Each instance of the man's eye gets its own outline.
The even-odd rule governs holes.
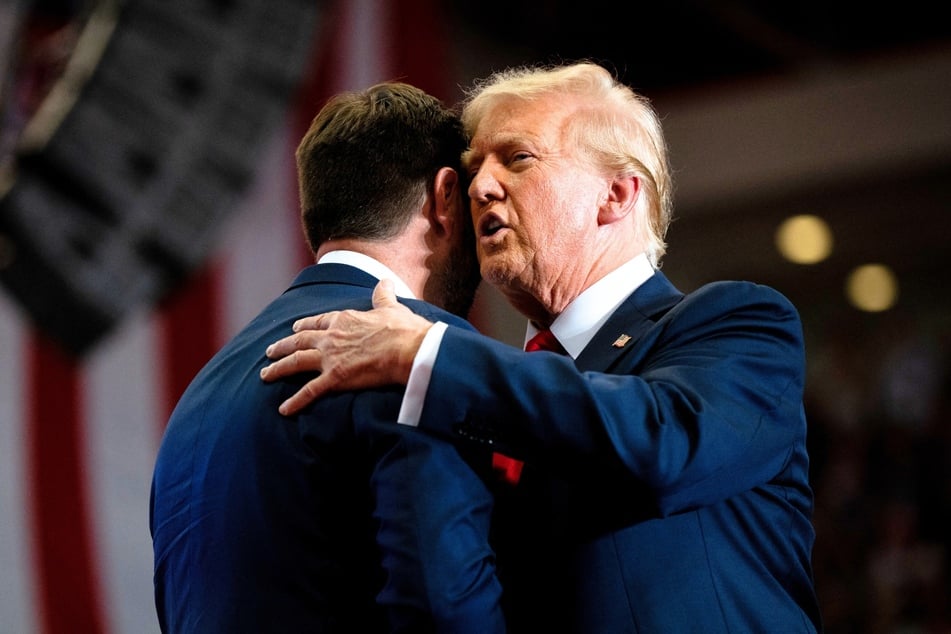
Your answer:
[[[527,152],[516,152],[511,155],[511,162],[517,162],[531,158],[531,154]]]

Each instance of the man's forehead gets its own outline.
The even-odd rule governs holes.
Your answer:
[[[505,127],[506,128],[496,130],[486,129],[481,133],[477,130],[473,136],[470,143],[470,148],[481,148],[485,149],[503,146],[507,146],[518,143],[529,143],[539,141],[543,136],[531,128]]]
[[[562,115],[561,110],[549,108],[536,102],[521,102],[519,107],[500,108],[482,118],[474,130],[472,137],[472,145],[498,146],[520,141],[525,142],[539,141],[552,136],[559,126],[558,122]]]

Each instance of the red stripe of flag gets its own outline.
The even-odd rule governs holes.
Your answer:
[[[27,341],[28,446],[30,485],[29,505],[33,530],[38,611],[44,632],[48,634],[96,634],[105,631],[104,617],[91,534],[85,462],[85,428],[82,414],[84,406],[79,363],[50,340],[32,332]]]
[[[450,92],[449,76],[446,70],[448,47],[447,24],[442,14],[442,4],[433,0],[395,0],[390,3],[390,50],[393,57],[392,65],[401,77],[405,74],[405,81],[433,95],[450,103],[457,97]]]
[[[158,331],[159,347],[161,354],[161,379],[164,409],[160,424],[163,432],[168,418],[185,389],[197,373],[219,348],[223,340],[222,309],[223,303],[222,299],[223,274],[220,263],[212,261],[162,302],[160,306],[161,317]]]

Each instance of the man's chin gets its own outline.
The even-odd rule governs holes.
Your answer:
[[[501,288],[510,284],[513,278],[511,267],[507,266],[501,257],[495,256],[491,256],[480,259],[480,271],[482,280],[497,288]]]

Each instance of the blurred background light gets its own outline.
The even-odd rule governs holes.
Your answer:
[[[776,234],[776,245],[782,256],[789,261],[800,264],[814,264],[826,259],[831,253],[833,246],[833,239],[831,230],[825,220],[813,215],[804,214],[788,218],[779,227]]]
[[[866,264],[853,269],[846,280],[846,294],[850,303],[860,310],[868,312],[879,312],[887,310],[896,304],[898,293],[898,283],[895,274],[887,266],[879,264]]]

